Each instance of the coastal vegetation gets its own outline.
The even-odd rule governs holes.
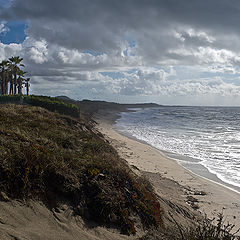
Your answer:
[[[232,226],[224,224],[222,215],[219,218],[218,223],[215,227],[210,220],[206,218],[187,227],[176,221],[173,214],[172,227],[166,227],[163,220],[164,210],[161,206],[158,198],[148,180],[134,173],[129,167],[125,160],[121,159],[116,151],[101,134],[94,127],[94,122],[88,118],[63,115],[56,112],[57,106],[52,111],[36,106],[13,104],[1,104],[0,110],[0,198],[4,199],[33,200],[42,201],[48,208],[57,210],[62,203],[66,203],[72,207],[75,215],[80,215],[86,222],[91,221],[100,225],[118,229],[124,234],[130,235],[135,234],[140,224],[142,229],[147,230],[145,235],[138,240],[156,239],[197,240],[229,240],[240,239],[231,234]],[[53,101],[58,106],[62,100],[48,97],[34,97],[40,101]]]
[[[133,216],[139,220],[144,228],[163,227],[162,216],[162,210],[155,194],[149,183],[134,174],[125,162],[118,155],[115,149],[111,147],[99,132],[94,131],[91,124],[81,119],[52,112],[39,107],[24,105],[2,104],[0,110],[0,191],[5,193],[11,199],[38,199],[42,201],[50,208],[57,208],[60,202],[66,202],[73,207],[75,214],[81,215],[83,219],[94,221],[101,225],[110,226],[120,229],[123,234],[135,234],[136,226]]]
[[[23,86],[25,86],[26,90],[26,95],[29,95],[29,91],[30,83],[29,85],[30,78],[26,78],[25,76],[26,72],[24,72],[21,68],[25,66],[21,63],[24,60],[18,56],[16,57],[12,57],[7,60],[3,60],[0,64],[0,76],[1,94],[4,95],[19,95],[21,98],[23,94]]]
[[[29,95],[24,97],[22,100],[22,104],[26,104],[34,106],[38,106],[46,109],[53,112],[58,112],[58,113],[70,116],[77,118],[80,116],[80,111],[79,107],[75,104],[66,102],[62,100],[59,98],[45,96]],[[2,95],[4,96],[0,96],[0,103],[16,103],[16,104],[20,103],[21,99],[22,98],[18,95]]]
[[[240,231],[231,232],[235,226],[224,222],[224,216],[220,212],[216,220],[218,221],[216,226],[213,222],[214,219],[208,219],[206,215],[202,220],[193,225],[184,227],[179,223],[173,219],[173,226],[163,231],[151,231],[138,240],[239,240],[240,237],[235,235]]]

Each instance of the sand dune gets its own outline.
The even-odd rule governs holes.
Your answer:
[[[183,224],[188,224],[200,216],[200,213],[206,214],[210,217],[216,217],[218,213],[223,211],[226,220],[240,228],[240,196],[239,194],[211,181],[200,177],[183,168],[175,161],[168,158],[160,151],[148,145],[122,135],[117,132],[112,125],[117,116],[117,112],[111,111],[109,112],[105,111],[96,117],[98,130],[104,134],[106,139],[117,149],[119,153],[131,166],[133,171],[138,174],[144,174],[152,183],[159,196],[161,206],[163,207],[165,213],[164,220],[167,226],[172,222],[171,215],[172,213],[176,220]],[[51,211],[41,203],[36,201],[25,202],[15,201],[11,201],[5,196],[0,194],[0,239],[39,240],[72,240],[76,239],[93,240],[107,240],[136,239],[144,233],[139,231],[136,236],[128,236],[122,235],[116,230],[85,224],[80,216],[74,216],[71,208],[65,204],[56,209]],[[196,211],[192,207],[198,208]]]
[[[118,240],[131,239],[132,237],[125,236],[111,230],[100,227],[89,228],[85,225],[80,217],[73,216],[72,211],[67,205],[63,205],[55,211],[51,211],[42,204],[35,201],[31,201],[27,203],[16,201],[12,201],[10,202],[0,202],[0,239],[3,240],[15,239],[22,240],[83,240],[104,240],[102,239],[110,240],[114,239]]]

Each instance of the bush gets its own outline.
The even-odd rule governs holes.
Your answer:
[[[49,97],[45,96],[39,96],[31,95],[29,96],[24,96],[23,101],[23,103],[28,104],[33,106],[37,106],[42,107],[48,110],[53,112],[57,112],[61,114],[68,115],[73,117],[78,118],[80,114],[80,111],[78,106],[74,104],[64,102],[64,101],[58,98]],[[18,95],[10,96],[12,95],[2,95],[4,96],[0,96],[0,102],[3,103],[19,103],[20,101],[20,96]]]
[[[16,95],[0,95],[0,103],[9,103],[20,102],[20,96]]]
[[[61,114],[73,116],[72,117],[78,118],[80,112],[78,106],[77,106],[74,104],[64,102],[64,101],[57,98],[48,97],[44,96],[36,96],[32,95],[30,96],[25,96],[24,99],[24,103],[27,103],[33,106],[37,106],[45,108],[50,111],[57,112]]]
[[[175,223],[175,229],[170,229],[165,233],[168,238],[166,239],[177,240],[240,240],[240,237],[236,236],[236,235],[239,231],[240,230],[233,232],[232,231],[235,226],[229,223],[225,224],[224,220],[224,216],[221,212],[216,220],[217,224],[216,225],[212,222],[216,219],[208,219],[206,215],[199,223],[188,228],[184,228],[178,223],[174,220],[173,215],[172,218]]]
[[[38,107],[15,105],[0,105],[0,190],[6,193],[9,197],[22,199],[39,198],[52,207],[57,205],[59,200],[72,204],[75,214],[79,214],[85,219],[94,221],[101,225],[119,228],[122,233],[130,235],[136,232],[136,223],[132,216],[137,216],[144,228],[157,228],[162,225],[162,211],[155,194],[147,182],[137,178],[124,161],[120,159],[115,149],[111,146],[101,137],[92,130],[90,126],[80,120],[74,120],[69,117],[53,113]]]

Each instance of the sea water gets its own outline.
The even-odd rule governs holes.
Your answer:
[[[135,109],[135,111],[125,112],[121,113],[121,117],[116,121],[116,128],[123,133],[128,134],[157,148],[166,152],[184,166],[193,170],[195,164],[207,169],[210,173],[214,175],[228,186],[232,186],[239,191],[240,187],[240,107],[186,107],[162,106],[164,107],[141,109]],[[195,167],[196,170],[200,167]]]

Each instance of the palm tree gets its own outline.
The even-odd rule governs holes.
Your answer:
[[[13,90],[14,82],[13,75],[14,67],[9,61],[8,64],[8,74],[9,72],[8,77],[8,81],[10,82],[9,95],[13,95]]]
[[[27,73],[21,70],[19,70],[18,73],[17,83],[18,93],[20,96],[21,98],[22,96],[23,81],[25,80],[24,75]]]
[[[24,67],[23,63],[22,65],[21,63],[23,59],[24,58],[20,58],[18,55],[17,57],[13,57],[9,58],[10,63],[13,65],[13,69],[14,83],[14,95],[18,94],[17,93],[17,76],[20,70],[20,66]]]
[[[3,95],[7,94],[8,88],[8,77],[7,79],[8,72],[7,74],[8,61],[4,60],[0,63],[0,67],[1,71],[0,73],[1,77],[1,94]]]
[[[22,88],[23,90],[23,85],[25,84],[27,95],[29,95],[29,91],[30,83],[29,85],[30,78],[25,79],[24,75],[27,74],[19,68],[25,66],[20,62],[24,59],[23,58],[17,57],[12,57],[7,61],[5,60],[0,63],[0,82],[1,94],[3,95],[8,94],[8,85],[10,85],[9,91],[9,95],[14,95],[19,94],[22,101],[23,97],[23,93]]]
[[[30,78],[26,78],[28,79],[25,79],[25,84],[27,95],[28,96],[29,96],[29,92],[30,84],[29,85]]]

